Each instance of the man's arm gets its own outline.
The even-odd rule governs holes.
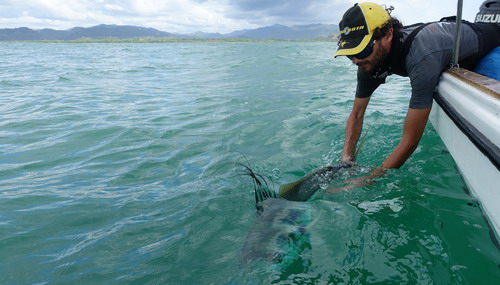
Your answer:
[[[342,157],[342,162],[353,162],[355,159],[354,154],[356,149],[356,145],[360,137],[362,129],[364,116],[367,107],[370,99],[370,97],[364,98],[359,98],[355,97],[355,99],[352,110],[349,116],[346,124],[345,133],[345,142]]]
[[[406,118],[403,130],[403,135],[401,141],[388,158],[384,162],[381,167],[375,168],[369,176],[359,177],[345,181],[349,183],[349,185],[339,188],[334,188],[327,190],[327,193],[333,193],[341,191],[347,191],[353,188],[366,186],[375,183],[370,179],[373,179],[383,175],[387,168],[398,168],[402,166],[415,150],[423,134],[431,108],[431,107],[423,109],[409,109]],[[353,143],[354,147],[347,143],[348,132],[347,130],[353,126],[350,132],[354,134],[359,130],[356,140],[359,139],[359,135],[361,132],[362,120],[363,120],[361,115],[361,123],[358,116],[350,117],[358,112],[354,112],[356,108],[353,107],[353,112],[349,117],[348,121],[353,121],[347,124],[346,131],[346,141],[344,149],[344,154],[348,154],[347,150],[354,150],[356,142]],[[368,102],[361,104],[360,108],[364,111]]]
[[[425,129],[426,124],[432,107],[421,109],[414,109],[410,108],[407,113],[403,130],[402,138],[397,146],[388,158],[383,162],[382,167],[385,168],[400,168],[412,154],[416,149]]]

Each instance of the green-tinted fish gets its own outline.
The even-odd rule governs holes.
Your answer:
[[[307,204],[297,203],[306,201],[323,186],[330,183],[341,169],[351,166],[345,163],[334,166],[326,166],[306,176],[298,181],[280,187],[280,192],[278,193],[271,189],[263,177],[252,170],[249,165],[240,164],[245,170],[245,174],[251,177],[253,181],[257,213],[257,219],[247,236],[241,254],[241,264],[245,265],[258,260],[266,262],[277,268],[281,275],[288,275],[303,272],[307,268],[310,261],[304,258],[304,253],[311,249],[310,236],[308,229],[312,220],[312,210]]]
[[[328,185],[333,179],[338,177],[338,174],[340,170],[351,167],[351,165],[347,163],[340,163],[336,165],[329,165],[321,168],[307,175],[303,178],[297,181],[287,184],[280,186],[280,188],[278,196],[287,200],[294,201],[306,201],[314,194],[325,185]]]
[[[261,175],[254,173],[249,166],[242,165],[246,170],[246,174],[253,179],[257,213],[257,219],[247,236],[240,256],[241,260],[240,264],[244,266],[252,262],[261,261],[271,265],[268,269],[272,270],[276,269],[281,275],[287,275],[303,272],[310,262],[302,257],[303,252],[311,249],[310,235],[307,229],[311,221],[311,209],[308,205],[289,201],[283,198],[279,198],[276,192],[269,188],[265,180]]]
[[[257,220],[246,238],[241,257],[241,264],[244,265],[257,260],[265,261],[279,267],[279,271],[284,275],[304,272],[310,262],[302,257],[305,252],[311,249],[310,236],[308,228],[312,223],[311,209],[307,204],[299,203],[307,201],[319,190],[330,184],[333,179],[337,178],[341,170],[352,166],[347,163],[340,163],[336,165],[329,165],[319,169],[294,182],[281,186],[278,193],[271,189],[263,176],[254,172],[247,160],[247,165],[239,163],[245,170],[244,174],[250,176],[253,182],[257,213]],[[366,137],[366,132],[354,156],[358,154]]]
[[[269,198],[261,203],[263,210],[259,212],[256,221],[247,236],[241,254],[241,265],[246,265],[252,262],[259,261],[265,262],[274,266],[282,273],[288,272],[288,274],[303,272],[303,268],[307,266],[308,261],[302,257],[303,253],[311,249],[310,236],[308,228],[311,222],[311,208],[307,205],[288,201],[283,199]]]

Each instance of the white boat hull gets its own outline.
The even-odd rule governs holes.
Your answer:
[[[470,192],[479,200],[486,215],[497,237],[500,237],[500,172],[499,168],[500,142],[500,95],[498,95],[499,82],[463,69],[450,72],[445,72],[438,86],[438,95],[434,102],[431,113],[430,120],[455,161]]]

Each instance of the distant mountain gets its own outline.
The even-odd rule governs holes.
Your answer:
[[[91,38],[95,39],[102,38],[126,38],[149,37],[156,37],[161,38],[174,37],[174,35],[170,33],[157,30],[152,28],[147,28],[134,26],[102,25],[87,28],[77,27],[67,30],[55,30],[51,29],[33,30],[25,27],[12,29],[0,29],[0,40],[74,40],[82,38]]]
[[[133,26],[102,25],[92,27],[88,28],[84,28],[78,27],[68,30],[74,39],[83,38],[125,38],[148,37],[157,37],[161,38],[170,37],[174,37],[172,33],[164,32],[153,28],[149,28]]]
[[[102,25],[87,28],[77,27],[67,30],[56,30],[50,29],[34,30],[25,27],[12,29],[0,29],[0,40],[6,41],[11,40],[74,40],[82,38],[90,38],[94,39],[105,38],[118,38],[122,39],[129,38],[152,37],[159,38],[194,38],[207,39],[236,38],[259,39],[283,39],[287,40],[310,39],[327,36],[334,33],[338,33],[338,26],[334,25],[315,24],[290,27],[278,24],[271,26],[252,29],[235,31],[227,34],[198,32],[191,34],[174,34],[157,30],[158,29],[133,26]]]
[[[337,25],[316,24],[306,25],[300,25],[289,27],[284,25],[276,24],[275,25],[254,29],[240,30],[225,34],[204,33],[200,32],[183,36],[188,36],[196,38],[237,38],[260,39],[282,39],[287,40],[310,39],[321,37],[325,37],[332,34],[338,33],[339,29]]]
[[[236,31],[227,35],[230,37],[240,38],[263,39],[287,39],[291,40],[304,39],[309,39],[327,36],[333,33],[337,33],[339,29],[334,25],[326,25],[318,24],[288,27],[283,25],[276,24],[272,26],[263,27],[251,30]]]

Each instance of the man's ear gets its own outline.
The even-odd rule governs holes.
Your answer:
[[[385,36],[381,38],[380,43],[387,48],[390,48],[392,42],[393,36],[393,28],[390,28]]]
[[[393,28],[390,28],[388,32],[385,36],[384,39],[385,37],[386,41],[391,42],[393,38]]]

